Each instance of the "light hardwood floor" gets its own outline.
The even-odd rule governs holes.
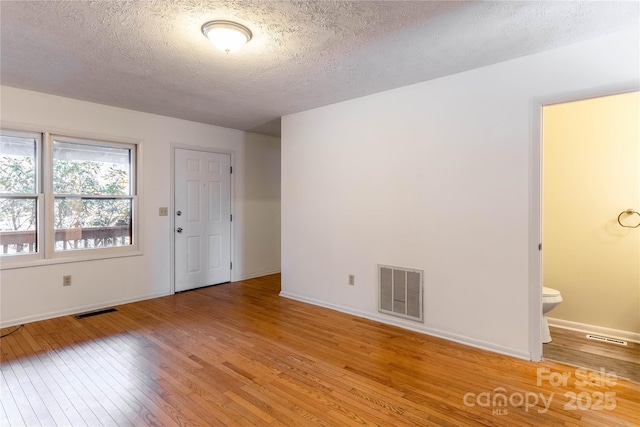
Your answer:
[[[610,372],[614,372],[618,376],[630,379],[640,384],[640,344],[631,342],[624,346],[587,339],[585,333],[554,327],[550,327],[552,342],[543,345],[544,358],[577,366],[585,367],[597,370],[603,368]]]
[[[69,425],[264,426],[340,426],[363,425],[396,426],[591,426],[638,425],[640,410],[640,384],[591,376],[586,382],[573,367],[552,362],[533,363],[480,350],[349,315],[279,297],[280,277],[276,275],[228,284],[116,307],[118,311],[78,320],[72,316],[31,323],[0,341],[2,382],[0,425]],[[503,407],[495,396],[503,394],[509,398]]]

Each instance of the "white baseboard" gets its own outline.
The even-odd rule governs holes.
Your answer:
[[[278,274],[281,273],[281,269],[276,269],[278,270],[266,271],[262,272],[236,276],[234,276],[233,280],[234,282],[239,281],[246,280],[254,278],[261,277],[274,274]]]
[[[640,333],[636,333],[632,332],[619,330],[581,323],[559,319],[551,318],[547,317],[550,326],[586,333],[606,336],[636,343],[640,343]]]
[[[63,316],[76,314],[105,308],[129,303],[151,299],[170,295],[169,291],[160,293],[152,294],[132,298],[112,300],[110,301],[65,309],[31,316],[27,316],[19,318],[6,320],[1,322],[1,327],[4,328],[33,322],[37,321],[50,319]]]
[[[420,333],[456,342],[464,345],[501,354],[526,360],[531,360],[531,356],[529,353],[464,336],[454,334],[449,332],[427,327],[416,327],[414,322],[404,321],[401,319],[389,318],[380,314],[374,314],[357,310],[342,306],[328,303],[322,301],[293,294],[286,292],[280,292],[279,296],[319,306],[368,319]]]

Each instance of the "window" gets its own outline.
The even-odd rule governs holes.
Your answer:
[[[137,145],[46,134],[34,134],[2,130],[0,137],[0,246],[3,266],[8,263],[45,259],[95,258],[126,255],[137,249],[136,216],[137,207],[136,170]]]
[[[41,138],[39,134],[23,134],[3,131],[0,137],[0,226],[2,255],[11,254],[27,254],[38,253],[38,207],[41,203],[39,193],[37,160],[39,156],[38,151],[41,144]]]
[[[55,250],[60,251],[118,246],[132,245],[132,220],[133,202],[131,180],[131,171],[133,148],[127,147],[89,143],[53,136],[53,178]]]

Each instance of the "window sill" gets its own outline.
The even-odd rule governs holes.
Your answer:
[[[22,261],[15,259],[8,260],[4,259],[0,259],[0,270],[5,270],[36,267],[60,264],[93,261],[108,259],[138,256],[144,255],[141,250],[133,249],[132,250],[115,252],[100,254],[96,254],[73,256],[59,256],[54,258],[44,259],[34,259]]]

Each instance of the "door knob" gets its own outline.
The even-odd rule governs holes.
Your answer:
[[[177,229],[176,231],[179,233],[182,233],[183,229],[180,227],[178,228]]]
[[[177,216],[181,216],[182,214],[182,213],[179,209],[176,213]]]

